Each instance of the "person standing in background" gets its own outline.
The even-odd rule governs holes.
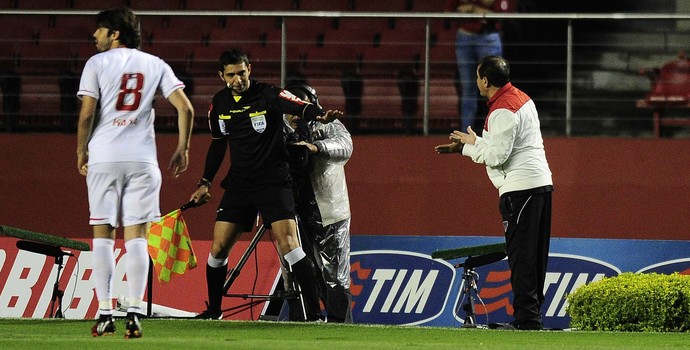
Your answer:
[[[112,316],[112,286],[115,267],[114,248],[117,226],[124,225],[124,238],[127,255],[126,272],[130,303],[126,318],[125,338],[138,338],[143,336],[139,318],[143,313],[143,299],[146,287],[150,260],[147,248],[147,223],[160,220],[160,203],[161,173],[158,165],[154,126],[153,101],[158,88],[178,113],[178,144],[170,160],[168,168],[176,178],[186,170],[194,110],[183,89],[184,85],[175,75],[169,65],[159,58],[138,50],[141,40],[138,19],[128,7],[101,11],[96,17],[96,29],[93,35],[98,53],[88,60],[83,70],[77,95],[81,100],[77,139],[77,170],[86,177],[90,215],[90,223],[93,227],[93,278],[99,305],[99,319],[92,329],[92,336],[112,335],[116,329]],[[96,116],[99,103],[101,112]]]
[[[477,115],[477,102],[478,96],[474,80],[476,64],[484,57],[490,55],[503,56],[503,46],[500,32],[502,23],[494,20],[480,19],[469,19],[456,22],[458,26],[455,45],[457,64],[460,82],[460,130],[466,131],[468,126],[473,126]],[[447,0],[444,7],[444,12],[457,12],[463,14],[476,14],[507,13],[515,11],[515,0]]]

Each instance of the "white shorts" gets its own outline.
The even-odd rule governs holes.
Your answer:
[[[86,179],[87,183],[90,214],[89,225],[103,225],[107,224],[114,227],[121,225],[128,226],[160,220],[160,191],[162,180],[160,169],[157,165],[147,163],[127,162],[119,162],[117,163],[100,163],[89,165]]]

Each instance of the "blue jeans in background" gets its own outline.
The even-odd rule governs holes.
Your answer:
[[[470,34],[459,32],[456,38],[456,55],[461,88],[461,131],[465,132],[468,126],[472,126],[476,117],[477,108],[478,90],[476,84],[476,71],[478,62],[484,57],[490,55],[502,56],[502,43],[499,33],[477,34]]]

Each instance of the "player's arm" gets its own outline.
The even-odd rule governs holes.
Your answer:
[[[93,129],[97,104],[98,100],[90,96],[81,96],[81,100],[82,102],[79,115],[77,137],[77,166],[79,173],[85,176],[88,170],[87,166],[88,162],[88,143]]]
[[[194,110],[192,105],[188,98],[182,89],[178,89],[168,96],[168,101],[174,106],[177,111],[178,117],[178,145],[169,163],[168,170],[173,170],[173,176],[176,178],[187,169],[188,163],[188,153],[193,126]]]

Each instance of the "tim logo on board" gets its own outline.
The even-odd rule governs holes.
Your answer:
[[[603,261],[583,256],[553,253],[549,254],[548,270],[545,281],[544,291],[545,299],[542,309],[544,327],[551,328],[569,328],[570,317],[566,313],[567,303],[565,296],[585,284],[620,274],[620,270],[616,267]],[[482,324],[498,322],[502,323],[512,321],[513,310],[512,305],[512,291],[510,283],[510,271],[506,258],[502,261],[474,269],[478,274],[478,280],[479,298],[475,300],[476,312],[476,322]],[[466,316],[461,303],[466,303],[467,298],[460,292],[453,309],[456,320],[463,322]]]
[[[433,260],[430,256],[413,252],[386,250],[357,251],[351,254],[351,290],[353,297],[353,318],[367,323],[409,325],[421,324],[437,318],[445,309],[455,274],[453,266],[444,261]]]

